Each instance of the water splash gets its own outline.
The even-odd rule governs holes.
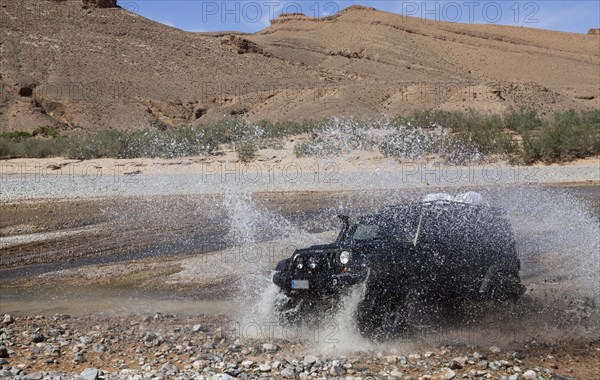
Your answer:
[[[389,157],[414,160],[434,155],[443,162],[454,164],[473,163],[481,162],[485,155],[472,143],[460,140],[451,135],[451,129],[443,127],[437,124],[432,124],[425,128],[415,127],[385,117],[380,119],[366,122],[350,118],[342,120],[338,118],[333,118],[322,125],[313,135],[311,139],[299,142],[295,147],[295,151],[298,156],[315,156],[320,157],[337,156],[355,151],[370,151],[377,150]]]
[[[289,257],[293,252],[297,248],[322,242],[317,234],[310,234],[278,213],[261,206],[253,199],[252,193],[229,190],[224,193],[223,202],[229,222],[229,230],[227,234],[227,240],[232,242],[238,254],[238,265],[243,265],[244,272],[235,285],[238,291],[237,298],[245,312],[241,316],[241,323],[261,325],[275,323],[277,319],[273,312],[275,299],[279,290],[271,281],[272,271],[279,260]]]
[[[524,339],[529,335],[557,336],[561,331],[571,333],[578,327],[586,334],[599,334],[595,322],[598,318],[597,306],[600,294],[597,282],[599,277],[600,223],[584,205],[566,190],[529,186],[477,188],[492,205],[505,209],[514,229],[522,265],[521,275],[529,291],[516,308],[490,305],[477,306],[449,325],[443,322],[414,336],[386,344],[385,348],[404,347],[417,341],[424,342],[439,341],[469,343],[487,342],[486,334],[494,333],[498,340]],[[247,266],[247,270],[238,287],[242,302],[241,320],[246,323],[273,324],[277,321],[274,311],[274,303],[279,291],[269,278],[277,260],[290,256],[294,248],[325,242],[319,235],[309,233],[280,214],[259,206],[250,193],[227,192],[222,203],[226,207],[230,223],[229,237],[238,245],[252,245],[262,250],[269,243],[288,244],[289,252],[277,252],[270,261]],[[300,334],[305,337],[321,336],[312,346],[323,352],[343,352],[347,346],[374,349],[384,347],[369,342],[360,336],[354,320],[355,311],[363,293],[359,286],[342,299],[343,307],[335,314],[323,319],[318,332]],[[370,212],[384,205],[422,199],[427,192],[422,189],[410,193],[397,191],[357,192],[348,197],[339,196],[323,214],[332,216],[339,212]],[[507,331],[503,325],[513,326],[524,323],[528,329]],[[324,231],[334,227],[322,218],[321,226]],[[463,188],[449,192],[455,195],[471,188]],[[452,337],[445,340],[439,337],[448,335]],[[440,329],[445,329],[441,336]]]

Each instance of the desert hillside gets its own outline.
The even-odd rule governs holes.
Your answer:
[[[403,114],[421,109],[475,109],[486,112],[500,112],[512,107],[529,106],[544,112],[567,109],[592,109],[600,107],[600,36],[492,25],[473,25],[427,21],[355,6],[323,19],[315,19],[300,15],[280,15],[269,27],[254,34],[230,32],[216,33],[189,33],[148,20],[115,6],[115,0],[21,0],[0,2],[0,130],[32,130],[42,125],[58,126],[65,130],[130,129],[144,127],[159,121],[171,125],[207,123],[226,118],[243,118],[250,121],[319,119],[334,116],[368,117]]]

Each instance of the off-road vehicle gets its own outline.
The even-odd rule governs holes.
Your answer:
[[[295,250],[292,257],[278,262],[272,281],[282,290],[276,306],[281,323],[292,323],[300,321],[307,315],[319,309],[336,310],[344,294],[358,284],[364,284],[364,296],[357,309],[356,320],[361,333],[366,336],[396,334],[406,328],[409,306],[416,293],[421,298],[445,304],[458,304],[466,300],[488,299],[497,301],[516,300],[525,292],[519,277],[520,264],[510,223],[501,209],[489,207],[479,194],[471,192],[455,197],[444,194],[431,194],[420,202],[385,207],[375,214],[363,216],[353,221],[349,216],[340,216],[343,225],[334,243]]]

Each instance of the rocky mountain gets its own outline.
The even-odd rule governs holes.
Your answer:
[[[56,125],[66,130],[133,129],[159,122],[177,126],[211,122],[229,118],[242,118],[249,121],[321,119],[336,116],[372,117],[403,114],[422,109],[474,109],[486,112],[501,112],[509,108],[529,106],[544,112],[566,109],[592,109],[600,107],[600,36],[591,34],[586,35],[517,27],[436,22],[354,6],[326,18],[317,19],[298,14],[284,14],[271,21],[271,26],[254,34],[232,32],[212,33],[186,32],[151,21],[116,6],[116,0],[0,0],[0,130],[31,130],[42,125]]]

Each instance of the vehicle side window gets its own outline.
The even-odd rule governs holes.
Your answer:
[[[419,212],[407,212],[409,211],[397,214],[391,222],[390,220],[390,233],[393,238],[399,241],[404,242],[410,242],[414,240],[418,227],[420,216]]]

